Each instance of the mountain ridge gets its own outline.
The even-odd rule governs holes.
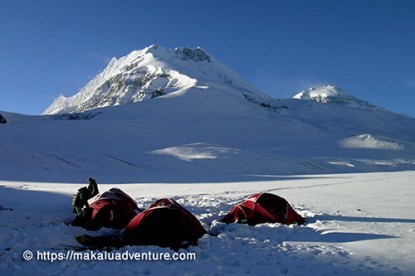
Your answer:
[[[232,70],[219,62],[201,48],[190,48],[184,47],[169,49],[153,45],[141,50],[137,50],[119,59],[113,58],[105,69],[90,81],[78,93],[70,97],[60,96],[44,111],[43,115],[80,112],[107,106],[122,105],[128,103],[133,103],[176,92],[183,91],[199,86],[222,85],[250,93],[262,94],[251,86]]]
[[[71,113],[77,113],[103,107],[123,105],[129,103],[135,103],[177,92],[183,94],[190,89],[211,87],[217,89],[226,90],[230,87],[241,92],[247,100],[262,105],[274,105],[275,99],[258,90],[241,78],[237,73],[218,61],[211,55],[201,48],[178,47],[174,49],[166,48],[156,45],[152,45],[140,50],[135,50],[125,56],[118,58],[114,57],[104,69],[73,96],[67,97],[61,95],[41,114],[45,115]],[[327,84],[313,87],[299,92],[292,97],[295,99],[302,100],[376,110],[386,110],[366,101],[357,98],[337,86]]]

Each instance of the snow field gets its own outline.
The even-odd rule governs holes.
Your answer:
[[[172,275],[197,275],[250,274],[273,275],[411,275],[415,270],[410,254],[415,252],[414,209],[412,202],[415,192],[413,181],[415,172],[346,174],[279,177],[268,176],[256,181],[212,183],[170,184],[157,183],[139,184],[100,184],[101,191],[114,187],[121,188],[135,199],[140,207],[146,207],[160,197],[172,197],[198,217],[209,233],[200,239],[198,245],[179,252],[196,252],[197,261],[113,261],[62,261],[50,262],[33,260],[24,261],[21,254],[26,250],[37,251],[66,252],[69,245],[76,246],[75,236],[86,234],[93,235],[116,233],[115,230],[105,229],[95,232],[67,225],[62,222],[71,217],[71,195],[83,184],[9,182],[5,181],[0,182],[0,203],[5,210],[0,211],[2,218],[0,222],[0,271],[20,275],[33,273],[86,275],[92,273],[107,273],[114,270],[121,274]],[[308,220],[304,226],[292,225],[264,224],[253,227],[239,224],[226,225],[217,221],[236,203],[240,202],[251,194],[265,191],[277,194],[287,199],[295,209]],[[115,252],[174,252],[169,249],[152,246],[146,247],[134,247],[128,246]]]

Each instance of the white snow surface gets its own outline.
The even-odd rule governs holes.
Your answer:
[[[104,229],[94,232],[64,224],[63,220],[71,217],[71,195],[83,184],[77,183],[47,183],[0,181],[1,224],[0,231],[0,274],[5,275],[51,274],[82,275],[115,273],[119,274],[174,275],[352,275],[413,275],[415,268],[412,256],[415,251],[415,209],[412,201],[415,196],[414,181],[415,171],[401,172],[321,175],[274,176],[258,176],[254,179],[241,179],[235,182],[217,182],[214,178],[209,182],[175,184],[167,183],[131,183],[127,184],[111,183],[98,185],[102,192],[115,186],[128,193],[141,207],[145,207],[157,199],[164,197],[172,197],[195,215],[211,235],[204,235],[199,241],[197,246],[179,250],[179,253],[196,253],[196,260],[178,261],[88,261],[66,260],[50,262],[37,259],[37,252],[45,252],[67,254],[77,243],[74,237],[85,234],[93,235],[116,234],[116,230]],[[226,225],[218,221],[236,203],[240,202],[251,194],[265,191],[279,195],[287,199],[291,204],[307,221],[304,226],[266,223],[255,227],[239,224]],[[128,246],[111,252],[121,254],[127,252],[175,253],[169,249],[152,246]],[[34,253],[33,260],[25,261],[22,255],[27,249]]]

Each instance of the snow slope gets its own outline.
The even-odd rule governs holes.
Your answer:
[[[83,181],[86,176],[100,176],[101,181],[110,182],[123,181],[136,182],[155,180],[154,175],[164,175],[167,179],[171,173],[181,174],[182,181],[189,182],[203,174],[236,179],[241,175],[258,174],[311,174],[408,170],[415,168],[415,119],[380,110],[372,110],[319,103],[311,101],[281,100],[249,96],[233,89],[193,88],[181,95],[171,94],[138,103],[92,110],[85,113],[47,116],[27,116],[2,112],[9,123],[0,125],[0,153],[4,158],[0,159],[0,179],[6,180],[76,182]]]
[[[415,250],[415,211],[412,203],[415,196],[414,182],[415,172],[396,172],[390,173],[340,174],[336,175],[258,176],[255,180],[246,178],[236,182],[217,182],[212,178],[210,182],[188,184],[150,183],[110,184],[100,185],[101,192],[115,186],[120,188],[132,196],[142,208],[161,197],[172,197],[196,215],[203,225],[213,235],[206,235],[199,241],[198,246],[178,251],[182,253],[196,252],[196,261],[59,261],[49,262],[36,259],[37,251],[66,254],[71,245],[77,246],[75,236],[86,234],[94,235],[115,234],[114,230],[105,229],[95,232],[65,225],[62,220],[71,216],[71,196],[81,184],[57,183],[40,183],[0,181],[0,202],[4,209],[14,210],[0,210],[0,273],[17,275],[38,274],[66,274],[87,275],[115,271],[119,274],[180,275],[242,275],[246,274],[277,275],[412,275],[415,271],[412,255]],[[235,204],[251,194],[263,191],[274,193],[286,198],[300,214],[306,217],[307,223],[303,226],[286,226],[278,224],[264,224],[253,227],[237,224],[225,225],[217,221]],[[152,252],[175,253],[171,250],[152,246],[144,247],[130,247],[116,250],[112,253]],[[34,259],[26,262],[21,255],[27,250],[31,250],[35,255]]]

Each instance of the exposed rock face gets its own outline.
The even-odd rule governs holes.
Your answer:
[[[6,124],[7,122],[7,121],[0,113],[0,124]]]

